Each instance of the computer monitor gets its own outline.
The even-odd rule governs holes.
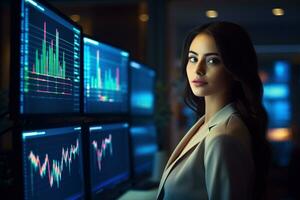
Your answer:
[[[80,113],[80,87],[81,75],[80,71],[81,61],[81,45],[82,41],[81,36],[82,31],[80,26],[76,24],[45,2],[37,0],[19,0],[16,6],[17,7],[15,20],[12,26],[14,27],[12,41],[12,68],[11,72],[12,93],[11,97],[13,113],[19,115],[62,114],[71,114]]]
[[[128,113],[128,65],[129,53],[127,52],[109,45],[99,42],[88,37],[84,37],[83,42],[84,40],[84,112],[88,114],[100,114],[107,113],[113,114]]]
[[[154,156],[157,151],[158,151],[157,134],[156,128],[154,123],[153,122],[150,122],[146,123],[135,123],[131,124],[130,131],[131,141],[132,147],[131,152],[132,150],[133,164],[133,176],[137,178],[144,176],[148,176],[151,175],[153,167]]]
[[[130,173],[129,140],[129,135],[128,131],[129,127],[127,123],[116,123],[112,124],[104,124],[92,126],[89,127],[90,153],[90,167],[91,189],[92,197],[97,197],[97,195],[106,191],[111,191],[112,188],[115,188],[121,184],[129,180]]]
[[[155,77],[155,71],[145,65],[132,61],[130,62],[131,82],[131,115],[141,115],[146,116],[153,115],[154,113],[154,103]]]
[[[28,200],[33,199],[84,199],[84,182],[82,153],[81,126],[71,126],[69,127],[64,127],[22,131],[23,180],[24,190],[24,199]]]

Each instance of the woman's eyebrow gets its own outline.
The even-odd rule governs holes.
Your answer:
[[[189,53],[190,53],[194,54],[198,56],[198,53],[195,52],[190,50]]]
[[[206,56],[204,57],[213,55],[220,56],[220,54],[218,53],[212,52],[210,53],[205,53],[204,56]],[[189,53],[190,53],[194,54],[198,56],[199,54],[195,52],[190,50]]]
[[[212,56],[210,55],[220,56],[220,54],[218,53],[207,53],[203,55],[206,56]]]

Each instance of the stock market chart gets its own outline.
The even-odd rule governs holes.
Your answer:
[[[81,127],[64,127],[62,128],[53,128],[49,129],[25,131],[22,133],[23,143],[23,159],[24,189],[25,199],[75,199],[83,196],[83,190],[84,186],[83,179],[82,153],[81,146]]]
[[[40,2],[31,0],[26,0],[21,2],[21,21],[20,50],[20,114],[37,114],[60,113],[79,113],[80,109],[80,57],[81,33],[80,29]]]
[[[84,39],[84,111],[87,113],[125,113],[128,109],[128,65],[128,60],[129,54],[126,52],[86,37]]]
[[[119,124],[108,124],[96,126],[92,126],[89,128],[90,134],[90,167],[91,179],[92,193],[95,194],[100,191],[108,187],[111,187],[128,179],[129,177],[129,151],[128,128],[128,123],[121,123]]]

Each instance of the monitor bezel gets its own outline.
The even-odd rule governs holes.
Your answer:
[[[85,92],[84,77],[85,74],[84,57],[82,61],[83,62],[82,67],[83,71],[82,88],[82,111],[84,116],[89,117],[97,117],[105,119],[106,118],[110,118],[114,120],[123,119],[125,118],[126,120],[129,116],[130,110],[130,97],[129,99],[130,93],[130,75],[129,68],[130,58],[130,54],[128,50],[120,48],[120,47],[113,45],[104,41],[103,42],[96,38],[87,34],[83,34],[82,37],[83,47],[82,45],[83,51],[83,56],[84,54],[84,38],[86,38],[97,41],[98,42],[117,49],[121,51],[127,52],[129,54],[128,58],[127,67],[126,73],[127,71],[127,111],[125,112],[119,113],[121,112],[96,112],[98,113],[85,112]]]
[[[11,28],[11,45],[10,60],[11,64],[10,71],[10,88],[9,92],[10,100],[9,106],[10,118],[14,120],[27,120],[25,119],[33,120],[37,120],[41,118],[53,119],[58,118],[64,118],[69,117],[69,118],[82,116],[82,85],[83,75],[82,71],[83,61],[83,30],[81,26],[72,20],[58,9],[53,6],[44,0],[34,0],[46,7],[58,16],[79,30],[80,30],[80,67],[80,75],[79,104],[80,104],[78,112],[52,113],[21,113],[20,110],[20,73],[21,64],[20,61],[20,47],[21,43],[20,39],[21,31],[21,16],[22,8],[21,8],[23,1],[25,4],[25,0],[13,0],[11,8],[12,25]]]

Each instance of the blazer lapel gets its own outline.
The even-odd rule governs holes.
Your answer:
[[[199,128],[204,122],[204,116],[197,121],[182,139],[173,152],[170,157],[166,165],[165,169],[166,169],[175,161],[182,151],[189,141],[197,131]]]
[[[195,141],[192,142],[192,145],[189,146],[189,148],[185,149],[184,148],[190,140],[197,132],[197,131],[199,128],[204,122],[204,116],[202,116],[187,133],[183,138],[179,144],[177,146],[170,157],[170,158],[167,163],[162,176],[158,191],[158,195],[167,177],[177,162],[191,149],[202,140],[200,138]]]

